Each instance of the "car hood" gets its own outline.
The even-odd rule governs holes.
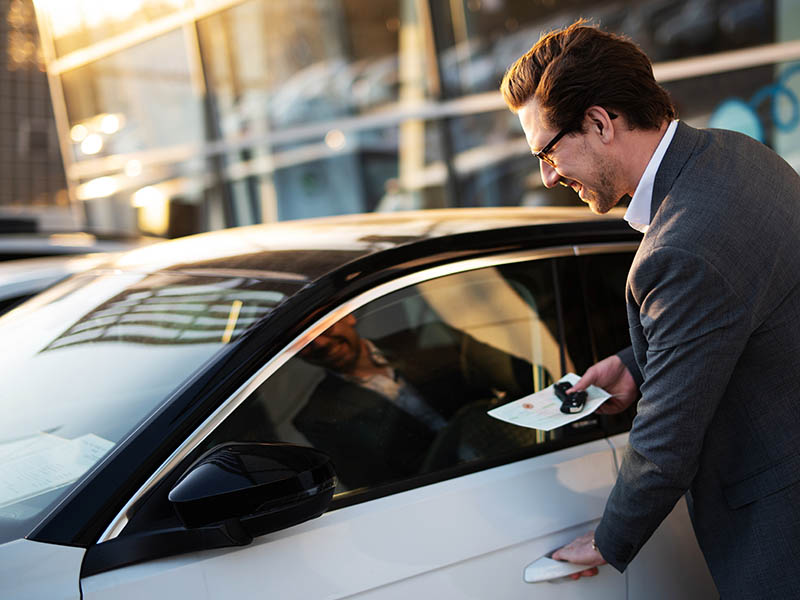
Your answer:
[[[0,597],[24,600],[44,598],[77,600],[81,598],[79,579],[81,564],[86,551],[82,548],[42,543],[23,539],[19,539],[0,545]]]

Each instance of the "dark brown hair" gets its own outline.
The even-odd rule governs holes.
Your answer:
[[[676,118],[676,111],[667,92],[655,80],[649,58],[628,38],[605,32],[580,20],[565,29],[551,32],[542,36],[538,42],[509,68],[504,77],[500,89],[509,108],[515,113],[535,97],[547,122],[555,128],[581,132],[585,110],[594,105],[601,106],[612,112],[623,114],[632,127],[642,129],[657,129],[664,121]]]

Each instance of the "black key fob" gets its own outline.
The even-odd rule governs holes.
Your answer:
[[[579,391],[567,394],[567,390],[571,388],[572,384],[567,381],[563,381],[555,384],[554,389],[556,395],[562,403],[560,409],[562,413],[571,414],[579,413],[583,410],[587,396],[586,391]]]

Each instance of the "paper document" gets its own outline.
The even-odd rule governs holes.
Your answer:
[[[65,485],[76,480],[97,462],[113,447],[114,443],[93,434],[87,434],[71,440],[48,434],[39,434],[26,439],[0,445],[0,480],[4,484],[0,491],[0,508],[19,502]]]
[[[561,401],[557,398],[552,385],[540,391],[488,411],[489,415],[500,420],[521,426],[545,431],[549,431],[582,418],[592,413],[606,400],[612,396],[604,390],[595,386],[589,386],[586,391],[587,397],[583,410],[579,413],[567,414],[561,412]],[[568,381],[572,384],[576,383],[581,377],[573,373],[569,373],[558,381]]]

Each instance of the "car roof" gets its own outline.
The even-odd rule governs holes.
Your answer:
[[[497,208],[469,208],[357,214],[282,222],[226,229],[182,238],[136,249],[119,256],[114,265],[118,269],[152,272],[170,270],[216,273],[234,271],[255,277],[313,279],[366,256],[401,247],[411,247],[425,241],[446,239],[457,248],[459,240],[475,242],[474,234],[496,235],[498,229],[525,229],[530,236],[530,228],[569,224],[569,230],[577,232],[602,222],[606,229],[629,229],[620,218],[624,212],[616,209],[605,215],[594,215],[586,207],[501,207]]]

